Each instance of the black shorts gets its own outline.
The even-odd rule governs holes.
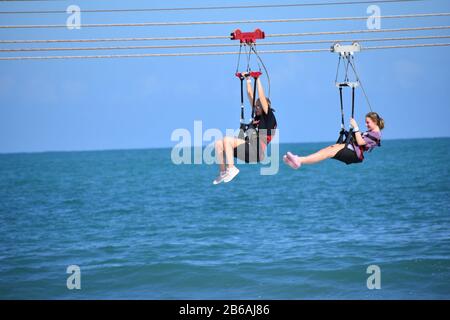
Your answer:
[[[363,162],[359,159],[355,151],[352,150],[346,147],[343,148],[332,158],[345,163],[348,165],[351,164]]]
[[[234,148],[234,157],[239,159],[245,162],[246,163],[259,163],[257,155],[259,150],[259,152],[260,156],[259,158],[260,162],[264,157],[264,153],[263,150],[260,146],[258,151],[258,143],[258,142],[256,138],[247,138],[245,142],[237,147],[238,148]]]

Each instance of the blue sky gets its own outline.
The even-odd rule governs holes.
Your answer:
[[[239,122],[239,84],[234,75],[237,56],[202,57],[28,61],[0,61],[0,152],[26,152],[56,150],[85,150],[169,147],[175,145],[170,140],[171,132],[179,127],[193,130],[194,120],[203,120],[203,129],[212,128],[224,129],[237,127]],[[448,75],[450,63],[450,47],[440,48],[408,49],[361,52],[357,57],[357,67],[373,106],[386,120],[385,139],[450,136],[450,89]],[[305,54],[264,55],[263,59],[268,67],[272,83],[272,102],[278,118],[281,142],[335,141],[340,123],[338,92],[334,86],[337,57],[331,53],[309,53]],[[76,39],[81,38],[226,35],[237,28],[247,31],[259,27],[268,34],[279,33],[365,29],[366,21],[342,22],[287,23],[252,25],[231,25],[179,27],[103,28],[74,30],[60,29],[0,29],[0,39]],[[305,7],[301,8],[154,13],[82,14],[82,23],[264,19],[311,17],[354,16],[366,15],[366,5],[331,7]],[[95,8],[168,7],[186,6],[186,1],[90,1],[84,0],[25,3],[0,3],[1,10],[32,9],[64,9],[70,4],[78,4],[82,9]],[[450,11],[450,1],[431,0],[417,3],[380,5],[383,15]],[[1,24],[65,24],[66,15],[0,16]],[[450,25],[450,18],[443,17],[382,21],[382,28],[389,28]],[[445,31],[368,35],[355,35],[354,38],[447,34]],[[357,119],[361,124],[368,109],[361,93],[357,100]],[[189,6],[240,4],[244,1],[190,1]],[[329,45],[322,45],[267,47],[273,49],[323,48]],[[169,50],[120,51],[120,53],[173,52]],[[343,36],[329,36],[323,39],[352,38]],[[293,41],[293,37],[266,41]],[[147,43],[124,43],[123,45],[144,45]],[[64,52],[58,54],[81,54],[85,52]],[[114,53],[118,52],[100,51],[93,54]],[[202,43],[228,42],[219,40]],[[1,44],[2,48],[14,46]],[[263,3],[276,3],[269,0]]]

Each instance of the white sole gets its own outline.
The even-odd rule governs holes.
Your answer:
[[[213,185],[217,185],[222,183],[222,181],[223,183],[226,176],[225,176],[218,182],[216,182],[216,180],[213,181]]]

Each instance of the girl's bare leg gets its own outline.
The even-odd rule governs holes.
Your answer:
[[[345,144],[336,144],[331,146],[330,146],[320,150],[320,151],[304,157],[297,157],[298,161],[302,164],[314,164],[323,161],[327,159],[332,158],[341,150],[345,147]]]
[[[223,140],[217,140],[215,144],[215,150],[217,163],[219,164],[220,172],[224,172],[225,171],[224,154],[224,147]]]
[[[237,147],[245,142],[244,140],[232,137],[226,137],[223,139],[223,143],[225,152],[226,160],[228,168],[230,168],[234,166],[234,148],[238,148]]]

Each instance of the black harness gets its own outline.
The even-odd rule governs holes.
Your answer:
[[[351,117],[354,118],[355,110],[355,92],[357,87],[361,86],[365,95],[368,105],[371,111],[371,106],[367,96],[363,88],[355,68],[354,59],[353,54],[346,54],[344,55],[340,55],[338,65],[335,83],[339,90],[340,101],[341,121],[341,129],[336,144],[345,144],[345,148],[347,148],[349,144],[353,144],[354,148],[358,147],[361,151],[361,156],[360,160],[364,159],[363,153],[364,149],[363,147],[358,145],[356,141],[355,133],[352,127],[347,130],[346,131],[345,124],[344,103],[343,98],[343,90],[347,88],[351,88]],[[345,76],[342,82],[338,82],[339,72],[341,64],[341,60],[344,60],[345,68]],[[377,138],[367,133],[366,132],[365,136],[377,143],[377,146],[381,146],[381,141]],[[350,66],[353,71],[355,79],[352,83],[349,78],[349,72]]]
[[[336,143],[339,144],[345,143],[345,147],[347,147],[349,143],[353,144],[356,140],[355,135],[354,137],[353,127],[348,130],[345,129],[345,121],[343,98],[343,89],[344,87],[348,87],[350,85],[347,83],[340,83],[339,86],[340,101],[341,119],[341,129]],[[355,88],[353,85],[352,90],[352,109],[351,113],[353,119],[354,116],[355,102]]]
[[[245,77],[241,73],[237,72],[236,75],[240,80],[241,102],[240,123],[240,127],[239,138],[243,139],[247,138],[247,134],[246,134],[249,129],[253,129],[257,130],[259,126],[255,126],[253,123],[255,119],[255,108],[256,104],[257,86],[257,80],[261,74],[260,72],[250,72],[250,76],[254,78],[254,82],[253,93],[251,120],[247,123],[245,122],[244,91],[244,83]]]
[[[255,110],[257,90],[257,80],[261,73],[259,72],[251,72],[250,74],[254,79],[253,97],[252,104],[252,110],[251,119],[249,123],[245,123],[244,108],[244,82],[245,78],[242,74],[237,72],[235,75],[239,77],[241,85],[241,108],[240,125],[240,129],[239,133],[238,138],[246,141],[247,143],[250,139],[249,134],[253,134],[253,132],[256,132],[257,138],[257,162],[260,162],[260,144],[259,125],[254,125],[255,117]]]
[[[236,71],[235,75],[240,79],[240,100],[241,104],[240,121],[240,128],[238,138],[248,142],[250,139],[250,134],[254,134],[256,131],[257,149],[257,161],[260,162],[260,143],[259,124],[254,125],[255,117],[256,99],[257,93],[257,81],[262,74],[261,69],[261,65],[262,65],[266,73],[269,85],[268,94],[270,98],[270,79],[266,68],[256,49],[254,41],[241,41]],[[240,61],[243,47],[245,48],[245,53],[247,57],[247,66],[246,70],[250,77],[254,78],[253,95],[251,110],[251,118],[249,122],[245,121],[244,92],[244,82],[245,78],[242,73],[239,72]],[[250,66],[252,53],[258,58],[257,63],[260,70],[256,72],[252,71]],[[249,48],[248,53],[246,49],[247,45]]]

